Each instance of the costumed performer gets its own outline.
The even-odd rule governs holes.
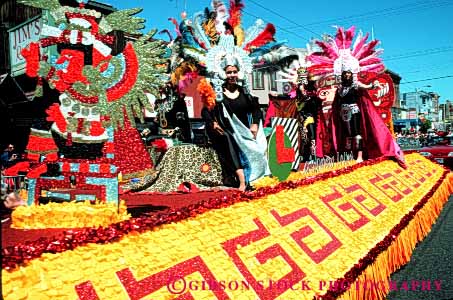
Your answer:
[[[253,139],[256,139],[258,133],[259,123],[262,119],[262,116],[257,99],[245,91],[243,87],[238,84],[239,65],[236,59],[225,59],[223,65],[226,79],[223,85],[223,100],[220,105],[215,105],[211,110],[205,106],[202,111],[202,117],[207,123],[210,138],[222,164],[222,168],[224,172],[225,184],[235,184],[240,190],[245,191],[247,184],[247,179],[243,168],[249,167],[247,159],[235,140],[234,136],[238,134],[231,123],[231,118],[224,116],[224,108],[230,116],[234,116],[240,121],[242,125],[248,129]],[[230,175],[236,174],[236,184]],[[260,159],[258,155],[254,158]],[[250,174],[247,178],[250,180]],[[264,154],[261,158],[264,159]]]
[[[235,114],[244,112],[235,112],[225,102],[224,85],[226,78],[226,68],[229,64],[224,62],[227,60],[232,61],[237,60],[230,66],[237,66],[238,82],[242,83],[243,93],[248,94],[246,75],[253,71],[253,62],[273,48],[283,44],[274,40],[275,28],[272,24],[266,24],[261,20],[256,20],[254,25],[246,30],[242,29],[241,20],[243,4],[240,0],[230,1],[230,6],[228,10],[222,2],[214,1],[212,7],[214,11],[210,13],[209,9],[194,15],[193,22],[185,22],[178,28],[182,39],[181,47],[184,59],[192,59],[201,67],[206,70],[206,77],[213,86],[215,93],[216,110],[218,115],[224,122],[225,128],[218,122],[223,131],[236,142],[246,184],[270,173],[266,157],[267,143],[261,123],[250,127],[254,121],[246,121],[245,117]],[[229,98],[236,91],[231,89]],[[240,184],[242,190],[245,184]],[[188,30],[188,23],[192,30]],[[238,118],[242,118],[243,122]]]
[[[179,92],[177,87],[176,87],[169,81],[165,86],[161,88],[161,99],[156,99],[155,108],[157,112],[157,118],[160,133],[179,140],[183,142],[191,142],[191,132],[188,112],[186,104],[184,99],[186,95]]]
[[[334,148],[337,153],[354,150],[357,161],[360,162],[364,159],[370,159],[383,156],[395,158],[401,165],[405,166],[403,153],[385,124],[377,112],[366,90],[368,88],[373,88],[375,84],[365,85],[358,81],[358,73],[363,71],[379,73],[384,71],[385,67],[378,56],[383,50],[376,50],[377,40],[366,43],[369,34],[364,36],[359,32],[357,39],[351,48],[355,28],[351,27],[346,31],[340,27],[337,31],[335,38],[330,37],[325,41],[315,41],[322,51],[310,54],[307,59],[313,63],[308,70],[316,75],[327,76],[333,74],[341,78],[341,82],[332,105],[332,139]]]
[[[286,115],[280,114],[283,118],[294,118],[298,120],[299,126],[299,148],[302,161],[307,161],[316,157],[317,153],[316,149],[317,131],[317,126],[318,114],[321,114],[321,100],[318,96],[316,77],[313,74],[309,73],[307,68],[309,64],[306,60],[306,53],[296,52],[297,55],[293,54],[289,57],[292,61],[289,68],[283,68],[277,73],[283,78],[275,80],[277,81],[290,83],[292,87],[291,91],[288,95],[290,99],[285,110]],[[271,103],[275,104],[275,97],[270,97]],[[312,48],[307,45],[307,51]],[[265,118],[268,118],[270,113],[268,112]],[[276,112],[275,116],[279,116]]]
[[[297,83],[298,87],[296,91],[297,95],[297,102],[298,117],[300,124],[301,150],[301,154],[303,157],[303,161],[307,161],[312,157],[316,157],[316,132],[317,116],[321,107],[320,108],[321,102],[317,95],[316,81],[313,75],[309,73],[306,68],[300,68],[297,70],[298,76],[298,81]]]

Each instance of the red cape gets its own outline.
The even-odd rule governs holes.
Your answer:
[[[405,167],[404,154],[398,145],[381,117],[377,112],[373,104],[366,91],[359,88],[358,92],[360,98],[357,104],[358,104],[361,115],[361,132],[363,148],[363,159],[370,159],[377,158],[382,156],[395,158],[400,164]],[[342,127],[343,123],[338,112],[340,112],[340,102],[337,94],[332,105],[332,138],[334,151],[339,152],[343,152],[346,138],[343,134],[347,131]]]

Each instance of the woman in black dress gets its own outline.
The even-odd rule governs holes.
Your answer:
[[[258,129],[258,125],[261,118],[261,113],[257,99],[246,93],[242,87],[238,84],[238,66],[234,65],[227,65],[225,69],[226,77],[225,83],[223,87],[223,105],[217,105],[210,110],[205,107],[202,111],[202,118],[206,121],[209,135],[214,147],[218,154],[224,171],[225,184],[230,185],[236,185],[243,192],[247,186],[247,174],[244,173],[244,169],[247,169],[247,161],[240,148],[234,138],[234,131],[228,118],[224,118],[223,107],[227,110],[230,115],[235,115],[250,131],[255,139]],[[232,184],[229,182],[232,174],[236,175],[237,182]]]

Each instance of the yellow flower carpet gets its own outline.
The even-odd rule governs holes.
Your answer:
[[[403,169],[394,161],[382,159],[347,172],[335,171],[308,184],[294,183],[272,193],[258,190],[250,197],[221,208],[208,210],[175,223],[161,225],[146,231],[132,231],[111,243],[89,243],[57,253],[44,253],[39,257],[23,261],[14,267],[2,268],[3,297],[8,300],[33,299],[109,299],[299,299],[384,299],[387,293],[389,275],[408,261],[416,243],[426,236],[452,191],[452,176],[442,167],[415,153],[406,156],[407,169]]]
[[[63,228],[77,228],[105,226],[129,219],[131,216],[127,213],[127,209],[124,201],[120,201],[119,205],[114,203],[97,203],[93,204],[89,201],[77,202],[51,203],[44,205],[21,206],[14,210],[12,214],[12,228],[25,229]]]

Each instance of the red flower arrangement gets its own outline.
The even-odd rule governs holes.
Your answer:
[[[29,48],[26,48],[22,49],[21,53],[25,60],[27,61],[26,66],[26,73],[28,76],[33,78],[38,76],[39,67],[40,55],[39,43],[33,42],[29,44]]]
[[[46,112],[48,116],[46,120],[51,122],[55,122],[56,125],[61,132],[66,132],[67,130],[67,123],[61,111],[60,110],[60,105],[56,103],[53,103],[46,111]]]

